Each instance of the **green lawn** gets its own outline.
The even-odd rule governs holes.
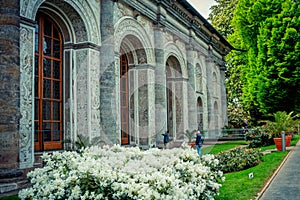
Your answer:
[[[0,200],[19,200],[18,196],[16,195],[13,196],[5,197],[0,198]]]
[[[247,145],[247,142],[243,140],[239,141],[230,141],[223,143],[213,145],[201,148],[201,153],[204,154],[216,154],[220,152],[228,150],[242,145]]]

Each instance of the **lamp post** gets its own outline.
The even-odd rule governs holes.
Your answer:
[[[283,130],[281,135],[282,139],[282,151],[285,151],[286,149],[285,137],[285,133]]]

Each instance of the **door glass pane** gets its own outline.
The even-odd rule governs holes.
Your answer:
[[[43,85],[43,97],[46,98],[50,98],[51,96],[51,81],[49,80],[44,80]]]
[[[34,142],[38,142],[38,132],[39,134],[38,129],[38,122],[35,122],[34,125],[35,129],[34,136]]]
[[[35,56],[35,61],[34,74],[37,75],[39,74],[39,69],[38,56]]]
[[[51,34],[52,30],[52,23],[46,19],[44,21],[44,34],[51,37],[52,36],[52,32]]]
[[[39,119],[39,100],[37,99],[35,99],[34,110],[34,119],[37,120]]]
[[[58,39],[60,39],[59,35],[59,31],[54,27],[53,28],[53,38],[60,40]]]
[[[43,123],[43,141],[51,141],[51,123]]]
[[[36,32],[35,37],[35,52],[38,53],[38,48],[39,42],[38,44],[39,36]]]
[[[51,56],[51,38],[44,37],[43,48],[44,55],[49,56]]]
[[[52,140],[55,141],[59,141],[60,139],[60,123],[54,123],[52,124],[53,128],[52,135]]]
[[[43,101],[42,106],[43,111],[42,109],[43,115],[42,113],[43,120],[51,120],[51,103],[48,101]]]
[[[58,79],[60,79],[60,62],[56,61],[53,61],[53,78]]]
[[[60,103],[58,102],[53,102],[53,120],[60,120]]]
[[[38,87],[39,89],[38,81],[38,77],[35,77],[35,81],[34,79],[35,83],[35,87],[34,91],[35,97],[38,97]]]
[[[54,57],[56,58],[60,58],[60,41],[56,40],[54,40],[54,45],[53,43],[54,47],[53,45]]]
[[[53,81],[53,98],[56,99],[60,99],[60,82],[58,81]]]
[[[43,61],[43,65],[44,63],[43,69],[44,77],[49,77],[50,79],[51,75],[51,60],[44,58]]]

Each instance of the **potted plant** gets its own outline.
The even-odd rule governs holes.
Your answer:
[[[193,138],[195,138],[195,134],[196,130],[191,131],[187,130],[186,130],[184,134],[188,139],[188,143],[192,148],[195,147],[195,141],[192,141]]]
[[[269,134],[272,139],[273,137],[274,142],[276,146],[277,150],[282,150],[282,140],[281,135],[291,129],[292,126],[293,128],[296,122],[295,118],[299,116],[298,115],[294,115],[293,112],[288,113],[284,111],[279,111],[273,114],[274,120],[274,121],[265,120],[266,124],[264,127],[265,131]],[[292,137],[285,137],[286,142],[286,146],[289,146],[291,138]]]

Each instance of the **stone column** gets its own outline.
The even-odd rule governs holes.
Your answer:
[[[187,97],[188,105],[188,119],[189,117],[188,123],[188,127],[187,129],[191,131],[192,130],[196,129],[198,127],[197,122],[197,97],[195,94],[196,81],[195,78],[195,58],[197,58],[197,53],[193,48],[189,48],[188,50],[187,48],[187,59],[188,77],[189,77],[188,82],[187,88],[188,92],[188,99]]]
[[[227,106],[226,89],[226,85],[225,80],[226,76],[225,75],[226,67],[224,66],[221,66],[220,69],[220,77],[221,95],[221,106],[222,112],[220,113],[222,117],[221,126],[222,126],[221,128],[227,125],[228,125],[228,121]],[[223,64],[225,65],[225,63]]]
[[[164,57],[164,36],[163,27],[159,25],[158,25],[154,27],[155,52],[156,63],[155,72],[155,111],[156,109],[155,118],[155,125],[156,129],[155,129],[157,144],[163,143],[162,142],[162,135],[167,128],[167,104],[166,87],[167,89],[166,82],[165,62]]]
[[[214,129],[214,125],[213,110],[213,98],[214,94],[213,87],[213,78],[212,74],[213,64],[214,64],[213,59],[209,56],[207,57],[206,57],[205,61],[207,68],[206,66],[207,72],[206,70],[207,84],[206,82],[207,88],[207,99],[208,123],[208,129]]]
[[[0,14],[0,50],[1,54],[0,59],[0,114],[0,181],[0,198],[2,193],[14,190],[19,188],[18,184],[15,182],[22,174],[22,170],[19,169],[20,150],[19,141],[19,125],[21,116],[20,113],[20,50],[19,46],[20,40],[20,19],[19,15],[20,11],[20,1],[16,0],[12,0],[8,1],[1,1]]]
[[[101,109],[100,115],[101,127],[103,134],[101,132],[101,139],[107,143],[120,143],[120,136],[119,95],[119,85],[120,69],[119,56],[120,58],[119,50],[115,52],[114,42],[113,38],[114,34],[114,2],[111,0],[102,0],[101,3],[101,36],[102,44],[101,42],[100,65],[100,111]]]
[[[155,113],[154,80],[154,69],[152,69],[147,65],[138,65],[136,66],[138,77],[138,87],[137,91],[138,93],[138,97],[137,102],[134,103],[138,105],[138,117],[139,141],[139,145],[147,147],[154,145],[156,141],[155,134]]]
[[[208,118],[208,83],[208,79],[207,75],[208,67],[211,65],[207,65],[206,60],[206,58],[204,54],[203,53],[199,53],[199,59],[203,66],[202,71],[202,89],[203,94],[202,95],[203,113],[203,130],[207,130],[209,129]]]

